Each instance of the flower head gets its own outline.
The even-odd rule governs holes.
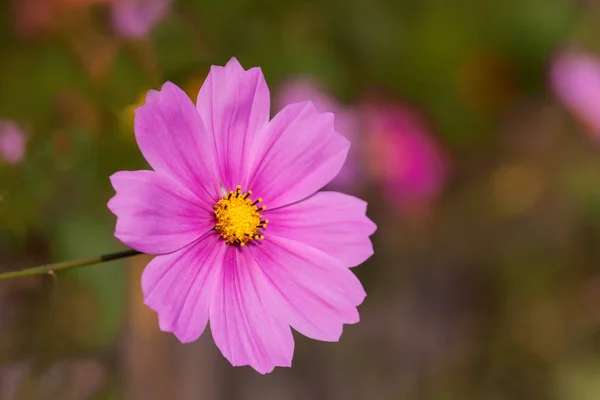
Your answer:
[[[441,192],[445,184],[448,170],[448,160],[421,119],[413,112],[407,108],[396,104],[383,103],[366,105],[364,109],[367,140],[369,144],[372,173],[376,179],[381,183],[394,203],[398,205],[399,211],[405,214],[411,214],[423,212]]]
[[[362,179],[360,162],[359,127],[359,122],[356,113],[353,109],[338,102],[335,98],[331,97],[315,79],[303,77],[299,77],[285,82],[277,92],[276,101],[277,109],[281,109],[287,105],[298,102],[311,101],[320,112],[331,112],[336,116],[335,121],[335,129],[342,134],[350,141],[354,144],[349,151],[347,159],[344,165],[337,176],[330,182],[330,187],[342,189],[350,189],[356,186]]]
[[[261,373],[271,372],[275,366],[291,366],[294,345],[291,328],[311,338],[327,341],[338,341],[344,325],[359,322],[358,308],[366,294],[359,281],[349,268],[365,261],[373,252],[369,237],[376,227],[365,215],[366,203],[356,198],[336,192],[317,192],[337,174],[344,162],[350,143],[334,130],[333,114],[319,113],[310,101],[288,105],[270,120],[270,95],[260,68],[244,70],[235,58],[224,67],[213,67],[201,89],[195,106],[181,89],[167,82],[160,91],[149,91],[145,104],[136,111],[134,127],[138,146],[154,171],[120,171],[110,178],[117,193],[107,205],[117,216],[116,237],[138,251],[157,255],[144,271],[142,281],[145,303],[158,313],[160,329],[174,333],[183,342],[195,341],[209,322],[215,344],[233,365],[249,365]]]
[[[26,136],[16,124],[12,122],[4,122],[0,121],[0,159],[9,164],[17,164],[22,161],[25,154],[26,144],[27,140]]]
[[[113,25],[117,32],[125,37],[138,38],[147,36],[158,22],[166,15],[170,8],[172,0],[115,0],[111,8]]]
[[[600,140],[600,59],[584,53],[572,52],[566,52],[559,55],[554,61],[551,68],[551,79],[554,90],[562,103],[584,123],[588,131],[596,140]]]

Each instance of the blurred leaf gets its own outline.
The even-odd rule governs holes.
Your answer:
[[[154,44],[156,48],[156,55],[161,69],[164,76],[168,76],[179,73],[182,70],[188,69],[189,66],[198,63],[199,55],[199,49],[194,45],[203,39],[195,36],[199,33],[195,31],[193,26],[183,20],[174,18],[168,18],[156,31],[154,37]]]
[[[74,62],[68,50],[64,47],[57,43],[40,46],[14,49],[8,54],[3,54],[2,61],[0,65],[0,108],[3,112],[3,118],[9,117],[19,120],[25,120],[37,128],[42,128],[52,116],[52,109],[55,98],[60,91],[68,88],[83,92],[87,92],[89,88],[89,81],[83,69]]]
[[[96,345],[107,345],[113,341],[122,321],[124,303],[125,299],[125,261],[114,261],[108,263],[77,269],[64,273],[68,276],[85,285],[99,302],[100,306],[100,313],[96,316],[99,320],[99,330],[90,341]],[[113,219],[98,219],[85,214],[78,214],[74,212],[63,219],[59,225],[55,227],[55,235],[56,257],[61,260],[84,258],[103,254],[116,250],[115,241],[113,237]]]

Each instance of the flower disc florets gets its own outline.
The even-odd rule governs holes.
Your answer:
[[[268,220],[263,220],[260,211],[267,209],[264,205],[259,207],[258,203],[262,202],[262,197],[253,202],[250,198],[252,191],[244,192],[241,191],[241,186],[238,185],[235,192],[231,191],[220,200],[217,203],[214,207],[216,222],[215,228],[227,243],[243,246],[254,239],[264,239],[264,236],[258,232],[266,227]]]

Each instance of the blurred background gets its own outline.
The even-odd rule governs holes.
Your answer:
[[[346,167],[330,186],[369,200],[369,215],[380,227],[373,237],[376,255],[355,270],[367,289],[359,325],[347,326],[339,344],[321,343],[298,336],[293,366],[262,377],[249,368],[233,368],[218,352],[208,331],[195,343],[182,345],[172,335],[158,331],[156,315],[143,305],[139,274],[151,258],[146,256],[45,276],[0,282],[0,399],[227,399],[577,400],[600,400],[600,3],[592,0],[465,0],[451,4],[442,0],[199,1],[139,0],[5,0],[0,2],[0,269],[6,271],[116,251],[124,247],[113,237],[115,218],[105,206],[113,191],[107,177],[117,170],[147,168],[133,137],[133,110],[144,101],[145,92],[169,80],[181,86],[194,100],[210,66],[237,57],[244,67],[261,66],[273,96],[273,113],[290,101],[312,99],[322,111],[336,112],[336,128],[353,142]]]

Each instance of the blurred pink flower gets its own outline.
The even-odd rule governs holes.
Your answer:
[[[552,85],[556,94],[562,103],[584,124],[588,131],[596,140],[600,140],[600,59],[588,54],[581,52],[570,51],[559,54],[555,59],[551,67],[550,76]]]
[[[116,0],[112,6],[112,16],[113,26],[119,34],[125,37],[138,38],[147,36],[150,32],[168,12],[171,6],[172,0]]]
[[[0,158],[9,164],[17,164],[22,160],[25,154],[26,140],[26,136],[16,124],[12,122],[4,122],[0,121]]]
[[[399,211],[405,214],[418,213],[425,210],[430,203],[439,195],[443,188],[448,175],[449,163],[445,155],[421,119],[410,110],[399,105],[389,104],[371,104],[364,107],[364,118],[368,151],[368,165],[375,180],[379,182],[395,204],[399,205]]]
[[[329,187],[340,189],[350,189],[359,185],[363,177],[361,173],[362,169],[360,163],[361,156],[360,151],[361,149],[359,123],[356,111],[351,107],[342,105],[329,95],[328,95],[324,89],[315,79],[307,77],[297,77],[286,82],[280,87],[275,97],[276,108],[279,110],[289,104],[306,101],[311,101],[317,108],[321,112],[332,112],[335,116],[335,130],[346,137],[351,143],[351,145],[346,162],[339,173],[330,184]]]

